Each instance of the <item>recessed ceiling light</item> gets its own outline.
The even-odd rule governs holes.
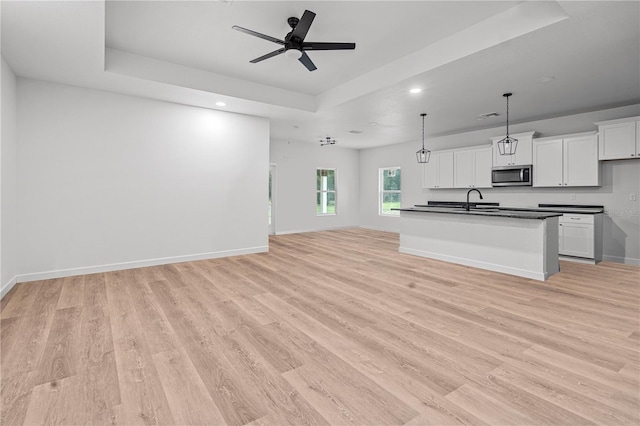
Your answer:
[[[419,93],[423,90],[419,88],[412,88],[411,90],[410,88],[410,93],[415,94]]]
[[[216,106],[222,107],[226,106],[226,103],[224,102],[218,101],[220,102],[216,102]]]
[[[556,79],[555,78],[554,76],[543,76],[538,79],[538,80],[540,84],[546,84],[551,82]]]

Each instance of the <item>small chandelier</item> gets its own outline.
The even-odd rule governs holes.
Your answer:
[[[336,144],[336,140],[330,138],[332,137],[328,136],[323,140],[324,139],[320,139],[320,146],[332,145]]]
[[[507,117],[506,132],[506,137],[499,141],[497,143],[498,148],[500,155],[512,155],[516,153],[517,146],[518,140],[509,136],[509,97],[512,96],[512,93],[506,93],[502,96],[506,98],[507,111],[506,113]]]
[[[422,148],[416,152],[416,156],[418,164],[419,163],[428,163],[430,158],[431,151],[425,149],[424,142],[425,137],[424,130],[424,124],[425,116],[428,114],[424,113],[423,113],[419,115],[422,117]]]

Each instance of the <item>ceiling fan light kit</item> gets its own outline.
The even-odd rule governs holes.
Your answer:
[[[332,145],[336,144],[336,140],[331,138],[332,137],[328,136],[324,139],[320,139],[320,146],[323,146]]]
[[[289,49],[284,52],[285,56],[290,59],[295,59],[297,60],[301,58],[303,53],[302,51],[295,49]]]
[[[506,103],[507,107],[506,112],[506,137],[501,140],[497,142],[498,150],[500,155],[514,155],[516,152],[518,140],[509,136],[509,97],[512,96],[512,93],[506,93],[502,96],[506,98]]]
[[[257,63],[283,53],[289,58],[298,59],[310,72],[318,69],[305,51],[332,50],[351,50],[355,49],[355,43],[314,42],[305,42],[304,40],[316,15],[315,13],[306,9],[301,18],[293,17],[288,18],[287,23],[293,29],[282,40],[238,26],[231,27],[236,30],[283,46],[279,49],[254,59],[249,62],[253,63]]]
[[[419,163],[428,163],[430,158],[431,151],[425,149],[424,142],[425,138],[424,125],[425,118],[427,114],[425,113],[421,113],[420,115],[422,118],[422,148],[416,152],[416,156],[418,164]]]

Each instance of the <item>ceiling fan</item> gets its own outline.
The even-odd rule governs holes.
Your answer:
[[[315,13],[306,9],[301,18],[293,17],[288,18],[287,22],[292,29],[282,40],[241,27],[237,26],[232,27],[233,29],[285,46],[281,48],[250,61],[252,63],[256,63],[283,53],[287,56],[297,59],[310,71],[316,70],[317,68],[305,51],[332,50],[351,50],[355,49],[355,43],[314,42],[305,42],[304,40],[316,15]]]

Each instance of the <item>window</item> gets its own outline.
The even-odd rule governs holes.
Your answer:
[[[379,178],[379,188],[380,192],[379,203],[379,215],[399,216],[400,212],[395,210],[390,210],[393,208],[401,208],[401,171],[400,167],[392,167],[390,168],[381,168]]]
[[[336,180],[336,169],[317,169],[317,215],[334,215],[337,213]]]

